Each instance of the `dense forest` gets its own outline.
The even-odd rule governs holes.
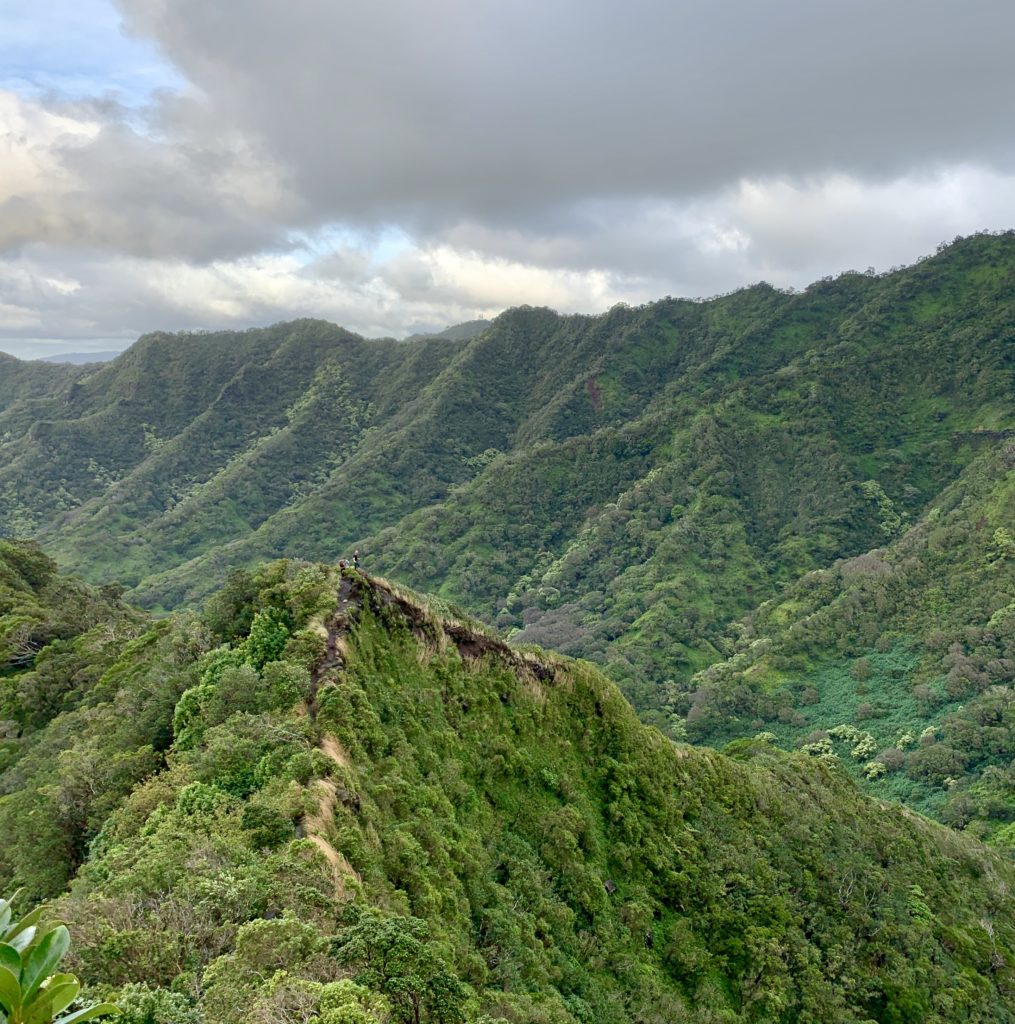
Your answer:
[[[725,655],[724,629],[809,571],[881,546],[930,509],[937,495],[996,438],[1013,428],[1013,236],[969,238],[912,267],[882,275],[846,273],[793,294],[762,286],[705,302],[668,299],[635,309],[620,306],[601,316],[562,316],[545,309],[510,309],[489,326],[406,342],[367,341],[325,323],[306,321],[238,334],[146,336],[112,364],[84,368],[6,361],[0,392],[0,529],[8,536],[32,536],[92,583],[121,582],[142,605],[166,608],[200,603],[229,569],[284,555],[333,559],[358,545],[376,568],[456,601],[500,628],[597,662],[658,725],[666,682],[683,682]]]
[[[1011,448],[1015,430],[1015,234],[962,239],[914,266],[883,275],[847,273],[792,294],[762,285],[709,301],[671,300],[586,318],[525,307],[436,336],[368,341],[318,320],[236,334],[148,335],[112,363],[82,367],[4,360],[0,386],[0,536],[36,536],[60,562],[96,585],[125,587],[127,600],[155,610],[199,606],[232,570],[280,556],[333,560],[359,546],[369,567],[458,604],[520,644],[533,643],[597,663],[647,720],[674,737],[715,745],[765,734],[775,745],[841,761],[868,790],[1006,843],[1015,812],[1007,769],[1015,754],[1010,732],[1012,556]]]
[[[126,1024],[310,1021],[326,1024],[667,1021],[994,1022],[1015,1020],[1015,869],[1008,858],[905,809],[863,797],[841,764],[756,741],[740,743],[733,756],[675,743],[640,722],[616,688],[593,666],[533,648],[508,647],[490,628],[449,606],[347,568],[283,560],[233,575],[201,611],[154,619],[125,605],[115,587],[98,590],[63,576],[35,546],[0,541],[1,793],[0,883],[30,899],[55,898],[50,911],[68,924],[75,941],[67,960],[91,999],[114,998]]]

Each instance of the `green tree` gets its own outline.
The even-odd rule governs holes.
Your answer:
[[[336,955],[342,961],[358,968],[356,982],[386,995],[390,1000],[398,1020],[407,1024],[430,1022],[437,1024],[456,1024],[464,1020],[463,1005],[465,995],[461,985],[427,939],[427,926],[422,920],[412,917],[387,917],[372,907],[361,912],[355,923],[341,931],[336,938]]]

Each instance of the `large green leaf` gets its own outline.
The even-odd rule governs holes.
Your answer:
[[[9,1014],[13,1014],[19,1010],[22,1004],[22,992],[19,980],[7,967],[0,966],[0,1001]]]
[[[34,929],[42,917],[45,910],[45,906],[40,906],[35,909],[21,918],[12,925],[10,930],[5,937],[5,941],[13,943],[13,939],[19,936],[29,929]]]
[[[80,989],[80,984],[74,976],[67,974],[59,974],[51,977],[40,990],[37,998],[25,1015],[25,1024],[49,1024],[53,1017],[67,1008],[76,997]]]
[[[9,945],[19,952],[23,952],[31,945],[37,934],[37,929],[34,925],[18,932],[8,939]]]
[[[110,1003],[104,1003],[91,1006],[86,1008],[56,1019],[52,1024],[77,1024],[77,1022],[91,1019],[98,1016],[117,1014],[121,1013],[118,1007]]]
[[[0,899],[0,921],[6,916],[6,920],[9,925],[13,905],[22,891],[19,887],[9,898]]]
[[[0,965],[8,969],[16,979],[20,979],[23,964],[19,950],[7,943],[0,943]]]
[[[40,942],[32,951],[22,974],[23,1000],[26,1004],[31,1002],[43,982],[55,969],[61,958],[66,954],[70,944],[69,932],[64,925],[59,925],[44,936]]]

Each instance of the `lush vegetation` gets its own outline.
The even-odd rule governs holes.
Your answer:
[[[1006,441],[976,460],[957,482],[943,492],[926,515],[892,544],[808,575],[756,611],[726,637],[733,655],[697,675],[686,687],[672,686],[670,698],[675,727],[694,739],[715,744],[764,732],[786,747],[799,747],[820,758],[835,758],[878,796],[900,800],[1011,849],[1015,846],[1015,700],[1015,606],[1012,586],[1015,568],[1015,441]]]
[[[664,695],[730,654],[729,627],[807,573],[882,546],[924,515],[971,462],[1012,428],[1015,235],[966,238],[913,267],[883,275],[848,273],[790,294],[763,285],[703,303],[668,299],[636,309],[618,307],[601,317],[564,317],[541,309],[512,309],[485,328],[403,342],[363,340],[328,324],[308,320],[240,334],[148,336],[117,360],[99,367],[38,367],[24,387],[0,387],[0,533],[38,535],[52,553],[96,584],[118,579],[145,605],[164,608],[199,603],[229,570],[281,555],[332,559],[359,546],[371,567],[435,591],[527,641],[597,661],[648,719],[668,729]]]
[[[305,1021],[320,1024],[672,1021],[1015,1021],[1015,872],[1007,858],[919,815],[865,798],[839,765],[760,740],[741,742],[734,757],[674,743],[641,724],[615,687],[592,666],[532,649],[514,649],[452,607],[333,566],[281,561],[232,577],[201,613],[152,621],[77,583],[55,583],[50,563],[35,549],[9,544],[0,553],[9,588],[61,631],[29,657],[7,658],[0,683],[7,727],[0,808],[5,834],[0,881],[48,898],[75,939],[68,963],[94,999],[114,998],[128,1024]],[[77,613],[104,603],[106,619]]]

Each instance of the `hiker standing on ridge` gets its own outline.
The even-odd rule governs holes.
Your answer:
[[[360,567],[360,558],[358,549],[354,551],[352,558],[352,564],[354,568],[358,570]]]

